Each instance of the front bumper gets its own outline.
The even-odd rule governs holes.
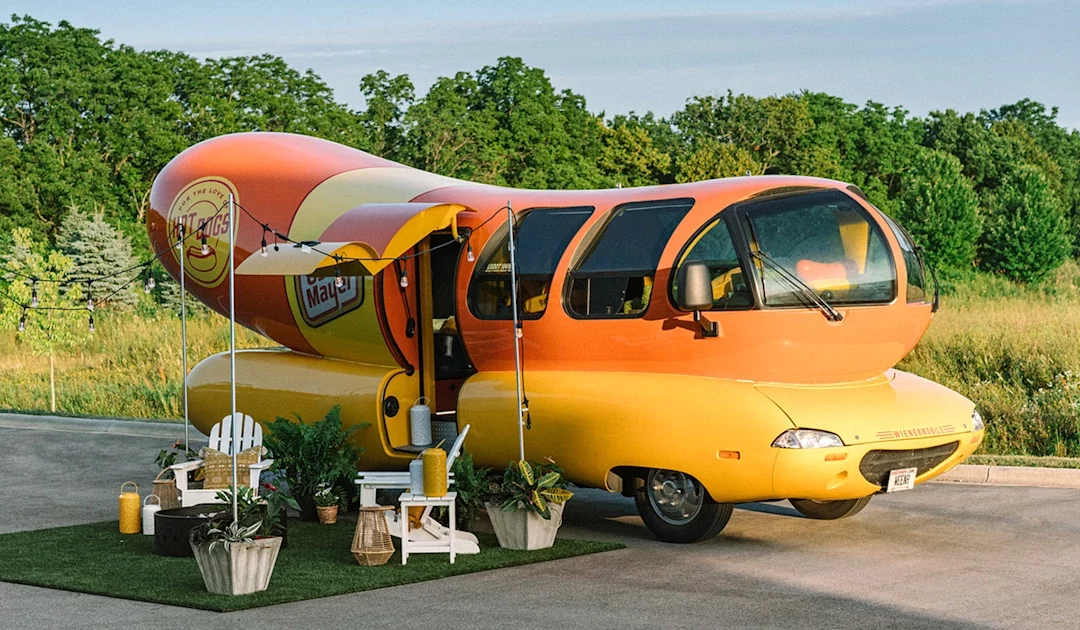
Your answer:
[[[956,449],[942,461],[925,472],[921,469],[915,483],[921,483],[940,475],[958,464],[975,451],[982,442],[984,431],[976,431],[924,438],[882,441],[835,448],[807,449],[778,449],[773,472],[773,487],[776,498],[809,499],[823,501],[861,498],[881,491],[883,486],[867,480],[860,468],[865,456],[872,451],[907,450],[921,450],[956,443]]]

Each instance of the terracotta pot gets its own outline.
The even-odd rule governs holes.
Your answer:
[[[332,525],[337,522],[338,512],[338,508],[337,504],[332,506],[318,506],[317,510],[319,522],[324,525]]]
[[[206,588],[211,594],[240,595],[267,590],[281,545],[281,537],[271,537],[247,542],[238,542],[215,545],[212,550],[209,543],[191,544]]]
[[[561,524],[564,505],[549,503],[550,520],[545,520],[542,516],[523,508],[508,512],[504,511],[497,505],[486,503],[487,512],[501,548],[520,550],[534,550],[550,548],[554,542],[557,531]]]

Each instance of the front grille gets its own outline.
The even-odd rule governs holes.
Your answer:
[[[959,441],[933,447],[917,449],[887,450],[872,450],[865,455],[860,464],[860,471],[868,482],[883,487],[887,485],[890,471],[896,469],[910,468],[914,467],[918,469],[917,476],[925,473],[941,463],[954,453],[959,445]]]

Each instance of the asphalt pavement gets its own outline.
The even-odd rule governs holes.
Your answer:
[[[712,541],[687,547],[654,541],[637,516],[632,500],[594,490],[580,491],[568,505],[560,536],[623,541],[624,550],[360,593],[224,614],[0,583],[0,628],[356,627],[493,628],[864,628],[1073,627],[1080,621],[1080,520],[1080,490],[931,483],[908,492],[876,497],[861,514],[843,521],[826,522],[803,519],[785,503],[740,505],[725,531]],[[153,455],[172,443],[172,434],[156,426],[142,435],[139,430],[96,432],[0,427],[0,533],[114,519],[120,483],[131,479],[147,490],[154,474]]]

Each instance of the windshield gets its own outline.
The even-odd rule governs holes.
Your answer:
[[[750,232],[751,247],[803,282],[830,304],[867,304],[892,302],[896,294],[896,274],[891,255],[883,235],[864,209],[843,192],[828,190],[755,201],[741,207]],[[783,272],[758,264],[765,304],[769,306],[804,306],[806,299],[802,290],[784,278]]]

